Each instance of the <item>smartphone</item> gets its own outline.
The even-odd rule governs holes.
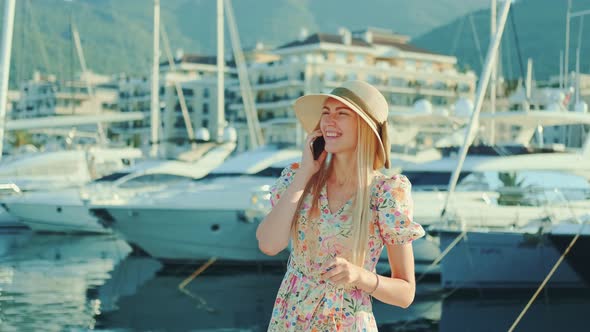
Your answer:
[[[312,143],[312,151],[314,159],[316,161],[324,150],[325,146],[325,141],[323,136],[318,136]]]

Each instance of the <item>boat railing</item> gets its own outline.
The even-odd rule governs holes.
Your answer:
[[[441,218],[439,223],[432,224],[434,228],[440,227],[455,229],[464,224],[467,229],[478,228],[494,228],[498,229],[507,228],[515,229],[528,224],[533,221],[544,221],[553,224],[568,218],[574,219],[574,213],[588,213],[590,209],[590,189],[569,187],[564,188],[552,187],[539,188],[535,187],[522,188],[518,187],[504,187],[496,191],[470,192],[456,192],[455,196],[450,203],[445,214]]]
[[[2,183],[4,184],[0,184],[0,195],[9,194],[22,194],[22,191],[17,184],[13,183]]]

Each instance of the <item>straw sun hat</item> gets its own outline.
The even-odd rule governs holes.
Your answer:
[[[362,81],[347,81],[327,94],[311,94],[303,96],[297,99],[294,104],[295,114],[305,130],[309,135],[317,126],[320,120],[324,103],[329,98],[333,98],[340,101],[360,116],[360,118],[366,122],[378,138],[379,145],[374,167],[376,169],[383,167],[390,168],[390,144],[388,136],[388,131],[387,120],[389,107],[385,98],[374,86]]]

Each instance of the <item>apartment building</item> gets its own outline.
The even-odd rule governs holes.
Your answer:
[[[226,125],[225,112],[218,112],[217,85],[217,68],[215,56],[192,55],[179,53],[174,60],[174,70],[167,61],[160,64],[160,72],[159,97],[161,126],[160,131],[160,142],[171,147],[189,144],[187,128],[182,112],[181,101],[177,84],[185,101],[188,114],[197,140],[220,140]],[[116,133],[124,140],[131,141],[137,145],[148,145],[151,127],[151,82],[147,77],[141,78],[124,77],[119,82],[118,104],[121,112],[143,112],[147,116],[142,120],[117,125]],[[225,73],[225,86],[236,85],[235,70],[231,62],[227,62]],[[224,110],[228,101],[236,97],[230,92],[225,92]]]
[[[436,54],[409,44],[409,38],[384,29],[369,28],[364,30],[352,32],[342,28],[338,34],[330,34],[318,33],[310,35],[303,33],[300,38],[278,47],[270,52],[277,57],[270,61],[250,63],[248,68],[256,105],[257,113],[267,141],[293,143],[301,141],[302,132],[296,129],[297,125],[292,107],[293,101],[300,96],[309,93],[328,92],[343,81],[356,79],[368,81],[379,89],[388,100],[392,112],[412,111],[413,105],[417,100],[426,99],[435,107],[445,107],[451,105],[459,98],[474,99],[476,76],[474,72],[462,72],[457,69],[457,61],[455,57]],[[229,118],[230,122],[235,123],[238,131],[239,150],[247,148],[247,127],[242,124],[246,121],[241,100],[239,98],[230,103],[229,110],[233,112],[235,118]],[[234,85],[227,88],[237,94],[239,87]]]

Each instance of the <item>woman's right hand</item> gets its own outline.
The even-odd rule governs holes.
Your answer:
[[[312,145],[313,141],[318,137],[323,136],[321,130],[317,130],[310,133],[306,139],[306,142],[303,148],[302,161],[299,169],[297,174],[302,174],[308,180],[316,173],[318,172],[320,168],[323,164],[327,156],[327,152],[324,150],[316,161],[313,157]]]

